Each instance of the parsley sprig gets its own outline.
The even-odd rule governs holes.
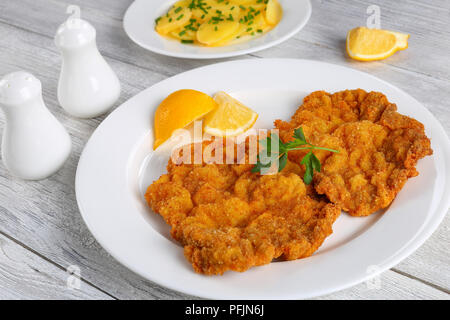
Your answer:
[[[278,172],[282,171],[286,165],[289,151],[300,150],[310,150],[303,158],[300,163],[305,166],[306,170],[303,179],[305,184],[309,185],[313,179],[314,170],[320,173],[321,169],[321,165],[320,161],[313,152],[315,150],[324,150],[336,153],[340,152],[333,149],[315,146],[307,141],[302,128],[301,127],[294,130],[293,138],[295,139],[284,144],[277,134],[273,133],[268,137],[260,141],[261,151],[257,158],[257,162],[251,172],[258,173],[267,172],[277,160],[278,162]],[[272,150],[272,140],[278,140],[278,150]]]

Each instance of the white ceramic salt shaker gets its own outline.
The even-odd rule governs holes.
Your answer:
[[[84,20],[80,19],[80,7],[71,5],[67,9],[67,13],[73,14],[58,29],[55,38],[55,44],[60,49],[62,56],[62,65],[58,87],[58,99],[61,106],[70,114],[76,117],[85,118],[92,118],[100,115],[108,111],[114,104],[120,96],[120,83],[116,75],[97,49],[96,40],[96,31],[90,23]]]
[[[33,180],[44,179],[57,171],[65,162],[71,152],[71,138],[64,128],[45,106],[42,96],[42,89],[41,82],[31,74],[23,71],[7,74],[0,82],[0,106],[4,112],[6,120],[6,125],[3,132],[2,143],[2,159],[7,169],[14,175],[22,179]]]

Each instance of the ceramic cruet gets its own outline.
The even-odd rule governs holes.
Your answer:
[[[0,80],[0,106],[4,113],[6,122],[2,138],[2,147],[1,151],[3,163],[12,174],[22,179],[33,180],[44,179],[57,171],[65,162],[71,152],[71,141],[68,133],[64,128],[45,106],[42,96],[42,86],[40,81],[29,72],[19,71],[7,75]]]
[[[58,86],[58,100],[63,109],[70,114],[76,117],[85,118],[90,118],[98,116],[108,111],[118,99],[120,95],[120,84],[117,76],[102,56],[97,48],[96,41],[96,31],[90,23],[80,18],[80,8],[72,5],[68,7],[67,12],[73,14],[58,29],[55,38],[55,43],[62,55],[62,64]]]

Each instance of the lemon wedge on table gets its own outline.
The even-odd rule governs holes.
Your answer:
[[[225,137],[226,136],[235,136],[243,133],[252,127],[258,118],[258,114],[235,99],[222,91],[217,93],[214,97],[215,102],[217,103],[218,107],[206,115],[204,122],[204,128],[205,132],[213,136]]]
[[[409,35],[407,34],[385,30],[377,29],[371,29],[364,27],[359,27],[349,31],[347,35],[346,46],[347,53],[351,58],[362,61],[371,61],[384,59],[392,55],[399,50],[403,50],[407,48]]]
[[[161,103],[158,107],[155,113],[154,120],[155,140],[153,148],[154,149],[158,148],[163,143],[170,138],[173,133],[177,130],[185,127],[194,121],[203,117],[208,113],[217,108],[217,104],[212,97],[204,93],[194,90],[188,89],[184,89],[172,93],[165,99]]]

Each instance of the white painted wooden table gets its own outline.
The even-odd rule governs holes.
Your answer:
[[[51,110],[70,132],[74,147],[71,158],[58,173],[46,180],[35,182],[26,182],[13,178],[0,163],[0,299],[174,299],[193,298],[159,286],[136,275],[118,263],[101,248],[87,229],[80,216],[75,199],[74,180],[78,159],[86,141],[104,117],[91,120],[78,120],[66,115],[58,105],[55,97],[61,59],[52,41],[56,29],[66,18],[65,10],[68,4],[79,4],[82,9],[82,16],[96,27],[99,48],[117,73],[122,83],[123,91],[118,105],[144,89],[172,75],[217,61],[183,60],[156,55],[140,48],[128,39],[122,27],[122,17],[132,0],[0,0],[0,76],[22,68],[42,79],[44,99]],[[292,39],[276,47],[240,58],[282,57],[314,59],[343,65],[369,72],[401,88],[423,103],[441,122],[450,134],[450,0],[374,1],[353,0],[349,1],[313,0],[313,14],[307,26]],[[450,220],[448,215],[439,228],[427,242],[412,255],[394,268],[382,274],[380,289],[374,289],[364,284],[321,298],[330,299],[449,299],[450,283],[449,226]],[[373,3],[381,7],[381,27],[411,34],[409,49],[381,62],[361,63],[347,59],[344,48],[346,31],[367,21],[366,8]],[[67,267],[77,265],[81,272],[81,289],[70,289],[67,285]],[[0,127],[4,128],[4,118],[0,115]]]

